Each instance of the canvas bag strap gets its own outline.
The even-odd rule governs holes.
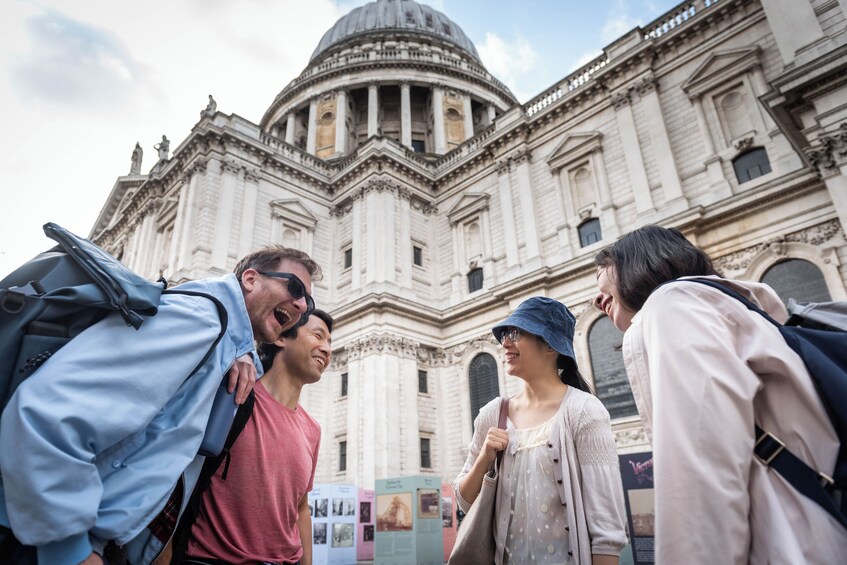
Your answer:
[[[502,397],[500,406],[498,422],[498,429],[507,430],[508,408],[510,399],[507,397]],[[504,451],[506,450],[497,452],[495,463],[494,461],[488,471],[490,473],[496,469],[499,470]]]

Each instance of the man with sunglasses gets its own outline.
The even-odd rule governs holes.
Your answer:
[[[309,293],[312,279],[320,276],[320,267],[302,251],[273,245],[242,258],[231,275],[189,282],[178,287],[189,294],[163,294],[157,315],[147,319],[138,331],[129,330],[117,314],[108,316],[70,341],[19,387],[3,412],[0,428],[0,555],[14,563],[37,563],[102,564],[104,554],[113,554],[134,564],[150,564],[168,542],[206,459],[199,454],[210,418],[213,402],[221,386],[228,386],[237,403],[243,402],[255,382],[257,358],[254,343],[274,343],[315,306]]]

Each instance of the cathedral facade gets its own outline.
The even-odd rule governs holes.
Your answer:
[[[619,353],[620,334],[590,302],[597,291],[593,255],[621,235],[647,222],[678,228],[713,257],[725,276],[769,282],[784,297],[802,301],[845,300],[847,275],[847,0],[690,0],[606,46],[602,55],[524,104],[486,70],[472,42],[453,20],[414,0],[376,0],[345,15],[323,36],[305,70],[278,93],[259,124],[208,108],[173,152],[163,144],[158,162],[144,175],[134,162],[132,173],[118,178],[90,237],[142,275],[178,282],[231,272],[241,255],[270,242],[304,249],[323,266],[324,278],[313,285],[316,303],[336,317],[332,362],[320,383],[305,388],[301,403],[323,426],[317,482],[348,482],[372,489],[375,479],[417,474],[454,478],[464,463],[476,413],[490,398],[519,391],[520,382],[503,371],[503,353],[489,330],[528,296],[545,295],[567,303],[577,318],[575,344],[580,368],[610,412],[620,452],[648,450]]]

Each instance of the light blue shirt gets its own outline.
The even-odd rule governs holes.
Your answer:
[[[127,326],[115,313],[81,333],[53,356],[18,388],[4,411],[0,425],[0,469],[4,483],[0,487],[0,523],[10,525],[20,542],[38,547],[39,564],[78,563],[107,540],[127,545],[133,562],[150,562],[163,546],[144,529],[161,509],[184,472],[186,501],[196,482],[203,460],[198,454],[215,393],[229,367],[237,357],[254,351],[252,330],[238,279],[232,275],[187,283],[178,288],[211,294],[223,303],[228,315],[228,329],[210,357],[196,373],[187,378],[207,352],[221,329],[216,307],[208,298],[171,294],[163,295],[157,316],[146,319],[138,331]],[[259,375],[262,368],[253,354]]]

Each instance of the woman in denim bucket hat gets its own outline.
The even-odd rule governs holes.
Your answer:
[[[497,429],[501,400],[497,398],[482,408],[475,422],[475,430],[465,465],[453,484],[460,508],[467,513],[481,489],[483,476],[499,451],[505,451],[501,464],[495,503],[494,535],[496,542],[495,563],[499,565],[516,563],[604,565],[618,563],[621,550],[627,542],[625,531],[625,511],[617,456],[608,413],[578,372],[573,349],[575,318],[561,302],[545,297],[532,297],[524,302],[504,321],[493,328],[494,335],[505,349],[506,373],[524,380],[524,390],[509,400],[507,430]]]

